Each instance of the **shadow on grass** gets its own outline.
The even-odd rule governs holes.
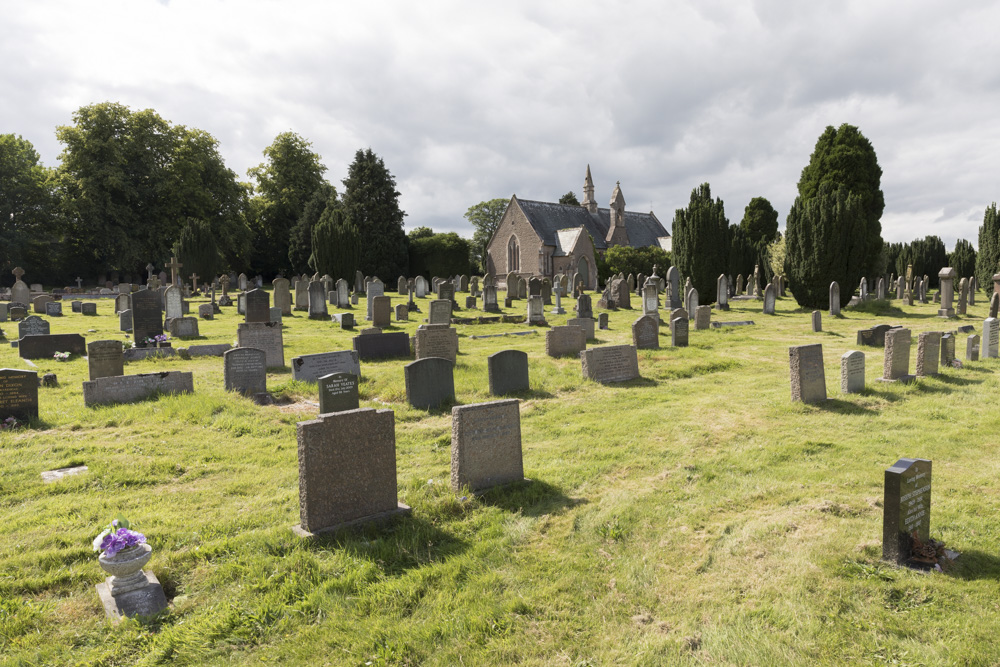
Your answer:
[[[973,385],[982,383],[984,379],[969,379],[951,375],[939,374],[934,378],[948,385],[963,386]]]
[[[546,482],[526,480],[492,488],[484,492],[480,497],[480,503],[511,512],[519,512],[526,516],[533,517],[560,512],[570,507],[587,502],[585,499],[572,499],[565,495],[560,488]]]
[[[816,407],[826,411],[842,414],[853,415],[873,415],[880,412],[872,408],[837,398],[829,398],[825,401],[810,404]]]
[[[953,567],[946,573],[953,577],[969,581],[986,579],[993,580],[1000,580],[1000,556],[976,550],[960,551],[960,556],[955,562]]]
[[[828,331],[821,332],[827,336],[841,338],[846,337],[842,334],[836,332]]]

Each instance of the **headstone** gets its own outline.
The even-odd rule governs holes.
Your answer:
[[[865,356],[863,352],[859,351],[849,351],[841,357],[841,390],[843,394],[858,393],[864,391],[865,385]]]
[[[452,312],[452,301],[445,299],[437,299],[430,302],[428,314],[428,323],[434,325],[444,324],[445,325],[450,324]]]
[[[951,367],[956,357],[955,346],[955,335],[949,333],[945,333],[941,335],[940,348],[940,365],[946,368]]]
[[[229,343],[215,344],[191,345],[186,348],[189,356],[194,357],[205,356],[222,357],[226,351],[233,349]]]
[[[981,340],[979,335],[974,334],[967,337],[966,360],[969,361],[978,361],[980,353],[980,342]]]
[[[438,284],[437,297],[440,300],[445,300],[454,303],[454,284],[450,281],[444,281]]]
[[[20,279],[24,273],[20,267],[16,267],[11,273],[15,275],[16,280],[11,289],[11,302],[18,303],[27,304],[31,303],[31,292],[29,286]]]
[[[989,308],[989,317],[993,318],[997,318],[1000,314],[1000,294],[995,293],[990,297]]]
[[[763,313],[766,315],[775,315],[775,290],[773,284],[769,284],[764,288],[763,307]]]
[[[957,273],[953,267],[945,267],[940,270],[939,275],[941,292],[942,296],[941,301],[941,307],[938,312],[939,317],[951,318],[955,316],[955,312],[952,306],[954,293],[954,280]]]
[[[598,328],[602,330],[607,330],[609,327],[609,317],[607,313],[600,313],[598,317]]]
[[[368,296],[370,306],[371,318],[373,326],[381,328],[386,328],[391,326],[392,315],[391,302],[391,297],[383,295],[381,296]]]
[[[863,301],[868,300],[869,296],[868,289],[868,283],[866,277],[862,277],[860,282],[859,291],[860,299]]]
[[[32,299],[33,312],[40,314],[46,314],[46,305],[54,300],[50,295],[40,295]]]
[[[685,316],[675,318],[671,320],[671,345],[674,347],[688,347],[689,319]]]
[[[744,279],[742,274],[738,274],[736,281],[736,286],[735,293],[738,295],[742,295],[744,291]]]
[[[443,358],[455,363],[457,358],[459,344],[457,332],[454,328],[446,325],[433,325],[425,326],[421,325],[416,331],[414,347],[416,360],[433,357]]]
[[[422,275],[418,275],[414,281],[415,293],[417,298],[426,298],[428,291],[428,286],[426,278]]]
[[[821,311],[815,309],[812,313],[811,319],[813,332],[822,332],[822,316]]]
[[[0,303],[0,322],[6,322],[8,319],[8,303]],[[77,312],[75,307],[73,312]]]
[[[857,332],[856,344],[865,346],[876,347],[884,347],[886,332],[891,330],[901,328],[897,325],[893,326],[886,324],[881,324]]]
[[[360,376],[359,354],[353,350],[302,355],[291,359],[292,376],[294,380],[309,382],[314,382],[323,376],[331,374],[349,373]]]
[[[87,407],[108,404],[125,404],[140,401],[158,394],[193,393],[193,376],[191,372],[173,371],[165,371],[153,373],[104,377],[82,383],[84,402]]]
[[[333,530],[349,525],[377,520],[409,512],[409,508],[397,501],[397,485],[394,418],[392,410],[376,410],[368,408],[320,415],[318,419],[297,423],[299,472],[300,525],[293,529],[300,537]]]
[[[666,279],[670,287],[670,309],[676,309],[682,307],[680,291],[679,272],[675,266],[671,266],[667,271],[666,275]]]
[[[998,357],[998,350],[1000,350],[1000,321],[996,318],[988,318],[984,320],[981,348],[981,357],[984,359]]]
[[[527,321],[529,325],[542,325],[546,324],[544,309],[544,301],[540,295],[530,295],[527,300]]]
[[[627,282],[621,279],[616,279],[612,284],[612,296],[615,300],[617,308],[624,309],[631,309],[630,294]]]
[[[839,284],[835,281],[830,283],[829,292],[829,311],[830,315],[835,317],[840,315],[841,309],[840,293]]]
[[[716,308],[719,310],[729,310],[728,297],[729,299],[729,283],[725,274],[720,274],[717,280],[717,291]]]
[[[887,382],[908,381],[913,378],[909,373],[909,358],[911,343],[911,330],[903,328],[888,330],[885,335],[885,346],[884,367],[882,381]]]
[[[224,378],[224,386],[226,391],[234,391],[249,396],[266,392],[266,351],[250,347],[239,347],[230,349],[223,354]]]
[[[311,319],[321,319],[326,320],[328,315],[326,295],[327,291],[322,281],[311,281],[308,285],[308,317]]]
[[[96,303],[83,303],[81,306],[81,314],[85,316],[97,316],[97,308]]]
[[[94,380],[101,377],[110,377],[124,375],[124,366],[123,345],[121,341],[115,340],[100,340],[91,342],[87,346],[87,350],[89,373],[89,379]]]
[[[932,462],[928,460],[903,458],[885,471],[883,510],[883,541],[882,558],[900,565],[905,564],[911,557],[912,540],[914,536],[925,544],[930,538],[929,529],[930,523]]]
[[[294,311],[308,311],[309,298],[308,293],[308,281],[299,279],[293,282],[294,294]]]
[[[51,317],[58,316],[62,316],[62,302],[56,301],[52,301],[45,303],[45,314]]]
[[[652,317],[659,323],[659,315],[658,311],[659,305],[658,293],[657,288],[654,282],[651,282],[641,288],[642,304],[643,314]]]
[[[706,330],[710,328],[711,316],[711,306],[707,305],[697,306],[695,313],[695,330]]]
[[[582,352],[581,359],[583,377],[601,383],[613,383],[629,381],[640,377],[637,355],[637,347],[628,345],[616,345],[590,348]]]
[[[492,354],[487,358],[488,366],[489,390],[490,394],[500,396],[526,391],[529,389],[529,377],[528,358],[525,352],[517,350],[506,350]]]
[[[551,305],[552,285],[550,279],[544,278],[542,281],[541,291],[541,295],[543,300],[543,305]]]
[[[588,341],[595,338],[595,320],[588,318],[573,318],[567,320],[566,325],[569,326],[576,326],[580,328],[584,331],[586,340]]]
[[[359,409],[359,376],[352,373],[345,372],[343,373],[331,373],[318,378],[318,385],[320,409],[320,414],[325,414]]]
[[[959,283],[959,291],[958,289],[959,296],[957,304],[956,313],[959,317],[964,317],[967,311],[968,291],[968,283],[966,278],[962,278]]]
[[[165,291],[163,296],[165,309],[165,319],[179,318],[183,316],[182,305],[182,296],[179,288],[174,285],[170,285]]]
[[[198,316],[203,319],[208,320],[214,320],[214,312],[211,302],[206,304],[199,304],[198,309]]]
[[[685,300],[685,310],[689,315],[689,319],[693,319],[699,305],[699,294],[697,288],[692,287],[686,291]]]
[[[339,323],[341,329],[349,330],[354,328],[355,324],[353,313],[341,313],[332,315],[332,321]]]
[[[18,354],[23,359],[52,359],[56,351],[82,355],[86,354],[86,346],[84,338],[80,334],[70,333],[71,334],[27,335],[19,339],[18,346]]]
[[[896,281],[896,298],[900,300],[904,298],[905,294],[905,280],[903,276],[899,276]]]
[[[918,377],[938,375],[941,341],[941,332],[923,332],[918,335],[917,357],[916,366],[916,374]]]
[[[880,277],[877,284],[877,288],[876,295],[877,299],[884,300],[886,297],[886,286],[884,278]]]
[[[577,305],[576,309],[578,318],[593,318],[593,313],[591,297],[585,294],[582,294],[577,297]]]
[[[384,294],[384,287],[380,280],[370,281],[366,286],[366,305],[367,309],[366,314],[366,321],[372,321],[374,308],[374,297],[383,296]]]
[[[266,353],[266,364],[268,368],[285,366],[284,357],[282,327],[281,323],[263,322],[238,323],[237,339],[239,347],[249,347],[262,350]]]
[[[37,419],[39,414],[38,409],[38,393],[39,381],[37,372],[5,368],[0,370],[0,419],[11,417],[21,420]]]
[[[292,297],[290,291],[290,283],[288,279],[280,277],[274,279],[272,282],[274,297],[274,306],[281,308],[282,316],[292,316]]]
[[[496,312],[500,311],[497,301],[496,287],[492,285],[486,285],[483,289],[483,312]]]
[[[524,480],[519,407],[519,402],[516,398],[497,401],[452,407],[451,487],[457,493],[466,487],[473,492],[480,492],[493,487]]]
[[[432,409],[438,407],[444,403],[455,401],[454,377],[454,363],[448,359],[433,357],[427,357],[409,363],[404,366],[404,376],[407,400],[412,406],[421,409]]]
[[[50,326],[49,322],[35,315],[32,315],[25,318],[18,323],[18,339],[31,335],[46,335],[50,334]]]
[[[168,329],[171,336],[179,338],[199,337],[199,328],[198,319],[194,317],[178,317],[168,321]]]
[[[823,401],[827,399],[822,349],[821,343],[808,345],[795,346],[789,347],[789,358],[791,381],[791,400],[807,403],[814,403]]]
[[[353,349],[358,352],[359,359],[363,361],[397,357],[410,357],[410,344],[409,337],[406,332],[400,331],[399,332],[383,333],[368,335],[360,335],[353,338]]]
[[[570,356],[578,356],[586,347],[586,333],[580,327],[572,326],[556,326],[549,329],[546,333],[546,354],[551,357]]]

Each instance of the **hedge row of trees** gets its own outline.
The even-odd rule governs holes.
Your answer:
[[[216,139],[204,131],[170,123],[150,109],[135,111],[122,104],[108,102],[79,108],[71,124],[57,128],[56,135],[63,147],[57,168],[44,167],[31,143],[16,134],[0,134],[0,282],[11,284],[10,269],[20,264],[32,281],[68,285],[78,275],[89,281],[115,272],[141,280],[148,262],[160,269],[172,253],[178,253],[185,269],[206,278],[228,270],[265,275],[318,272],[352,279],[356,268],[387,280],[409,271],[409,253],[394,179],[382,160],[369,149],[357,151],[343,183],[342,195],[324,178],[326,168],[307,140],[291,131],[280,134],[263,152],[265,161],[248,171],[249,181],[242,181],[223,162]]]

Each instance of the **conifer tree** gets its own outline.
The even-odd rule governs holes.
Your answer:
[[[394,178],[381,159],[369,149],[358,150],[343,182],[345,188],[342,202],[346,216],[356,227],[364,242],[361,247],[360,270],[365,274],[379,277],[384,281],[393,281],[396,277],[408,274],[408,255],[406,238],[403,228],[404,213],[399,206],[399,195]]]
[[[726,271],[729,265],[729,222],[725,216],[724,205],[721,199],[712,200],[709,183],[704,183],[692,191],[688,208],[676,210],[673,225],[672,259],[682,276],[690,277],[692,284],[698,291],[700,303],[713,303],[716,296],[717,279],[720,273]]]
[[[976,274],[976,267],[977,253],[975,249],[969,241],[964,239],[958,239],[952,252],[948,257],[948,265],[955,269],[959,277],[968,277]],[[984,284],[980,282],[981,288]],[[986,283],[987,286],[992,283]]]
[[[350,282],[354,280],[355,273],[360,267],[360,236],[357,228],[347,217],[342,208],[328,206],[312,231],[312,253],[308,264],[314,271],[331,276],[334,280],[342,278]]]
[[[323,182],[306,204],[301,215],[290,233],[288,254],[289,264],[294,273],[302,273],[306,271],[312,251],[312,231],[326,209],[331,206],[335,207],[339,205],[335,188],[328,183]]]
[[[985,211],[983,224],[979,229],[979,238],[978,251],[976,259],[976,273],[978,285],[985,287],[992,285],[992,276],[1000,271],[1000,219],[995,201]]]

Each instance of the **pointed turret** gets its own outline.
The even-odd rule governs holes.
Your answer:
[[[591,174],[589,163],[587,166],[584,186],[583,190],[584,194],[584,200],[582,204],[591,214],[596,214],[598,209],[598,205],[594,197],[595,190]]]
[[[609,214],[610,220],[609,230],[606,238],[606,242],[609,247],[615,245],[629,245],[629,240],[625,225],[625,201],[620,188],[620,182],[617,182],[612,195]]]

